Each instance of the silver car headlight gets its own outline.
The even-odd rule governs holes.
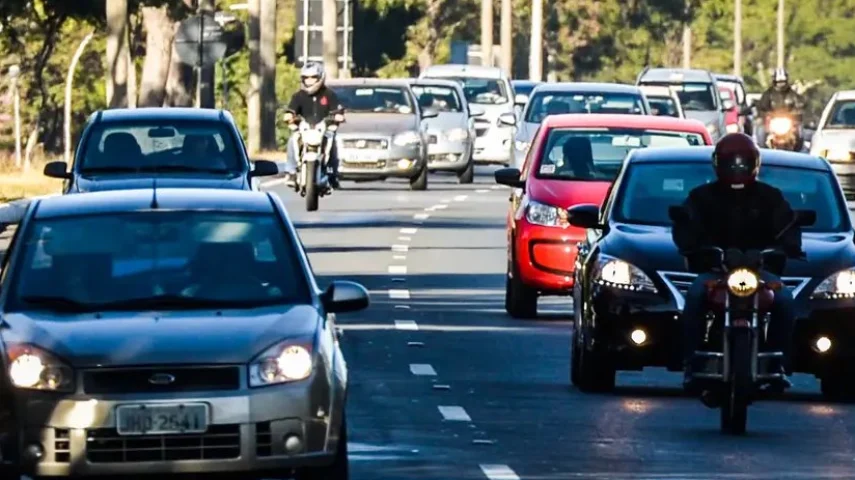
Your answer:
[[[394,137],[393,143],[398,146],[410,146],[415,145],[421,142],[421,137],[418,132],[412,131],[408,131],[403,133],[399,134]]]
[[[567,218],[566,210],[553,206],[530,200],[525,204],[525,218],[531,224],[550,227],[560,227],[565,228],[569,226]]]
[[[6,349],[9,367],[8,374],[13,385],[17,388],[70,393],[75,391],[73,369],[55,355],[41,348],[27,344],[6,343]]]
[[[297,342],[289,340],[277,344],[267,349],[249,365],[249,383],[251,387],[260,387],[304,380],[312,374],[314,361],[311,344],[307,342]]]
[[[594,281],[598,284],[612,288],[631,291],[655,293],[657,290],[651,278],[640,269],[632,264],[616,258],[604,255],[599,257],[594,276]]]
[[[836,299],[855,298],[855,268],[851,268],[835,273],[827,278],[816,288],[811,296],[812,299]]]
[[[525,152],[526,151],[527,151],[530,145],[530,142],[522,141],[517,139],[514,143],[516,150]]]
[[[449,141],[456,142],[464,141],[469,139],[469,133],[467,129],[460,128],[457,128],[446,131],[445,134]]]

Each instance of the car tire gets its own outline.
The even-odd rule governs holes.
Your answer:
[[[470,159],[469,163],[465,169],[458,173],[458,180],[459,184],[469,184],[473,183],[474,179],[474,162]]]
[[[315,467],[303,469],[299,471],[296,477],[297,480],[349,480],[348,440],[347,439],[347,422],[345,415],[342,419],[338,444],[334,460],[330,465],[322,467]]]
[[[421,170],[419,174],[411,179],[410,180],[410,184],[411,190],[418,191],[423,191],[427,190],[428,180],[428,170],[426,167]]]
[[[597,348],[590,349],[585,346],[584,336],[578,329],[574,334],[574,341],[573,346],[575,350],[572,355],[572,361],[577,362],[576,367],[571,367],[571,376],[573,368],[578,369],[576,385],[580,391],[588,393],[609,392],[615,388],[616,371],[609,356]]]
[[[505,308],[507,313],[513,318],[522,319],[533,319],[537,317],[537,305],[538,295],[536,290],[526,285],[521,281],[520,276],[515,266],[515,262],[511,261],[508,266],[508,270],[511,274],[506,276]]]

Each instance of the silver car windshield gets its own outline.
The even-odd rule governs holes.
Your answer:
[[[667,86],[677,93],[684,111],[713,111],[717,110],[715,98],[719,96],[720,94],[712,83],[684,83],[680,84],[660,83],[652,83],[643,83],[646,85],[656,85]]]
[[[27,229],[20,245],[20,261],[16,263],[6,306],[7,311],[37,310],[41,309],[80,311],[204,308],[248,308],[276,304],[309,303],[311,298],[299,258],[276,216],[271,214],[165,211],[151,211],[119,214],[82,216],[36,220]]]
[[[415,111],[410,96],[404,88],[396,87],[361,85],[357,86],[336,86],[332,87],[346,111],[354,113],[386,113],[411,114]]]
[[[441,112],[463,112],[463,108],[459,97],[456,90],[448,87],[415,85],[412,87],[420,105],[424,109],[432,109]]]

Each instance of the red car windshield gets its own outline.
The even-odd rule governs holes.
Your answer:
[[[545,149],[541,152],[542,156],[535,172],[535,178],[569,180],[611,181],[616,177],[627,154],[634,149],[650,147],[680,147],[705,145],[702,134],[653,130],[619,128],[621,129],[554,129],[549,132]]]

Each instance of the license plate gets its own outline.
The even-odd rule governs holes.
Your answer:
[[[202,433],[207,431],[209,414],[209,408],[207,404],[139,404],[118,406],[116,410],[117,422],[117,430],[120,435],[163,435],[193,433]]]
[[[365,162],[376,161],[378,157],[376,153],[370,152],[348,152],[343,155],[343,159],[346,163],[351,162]]]

